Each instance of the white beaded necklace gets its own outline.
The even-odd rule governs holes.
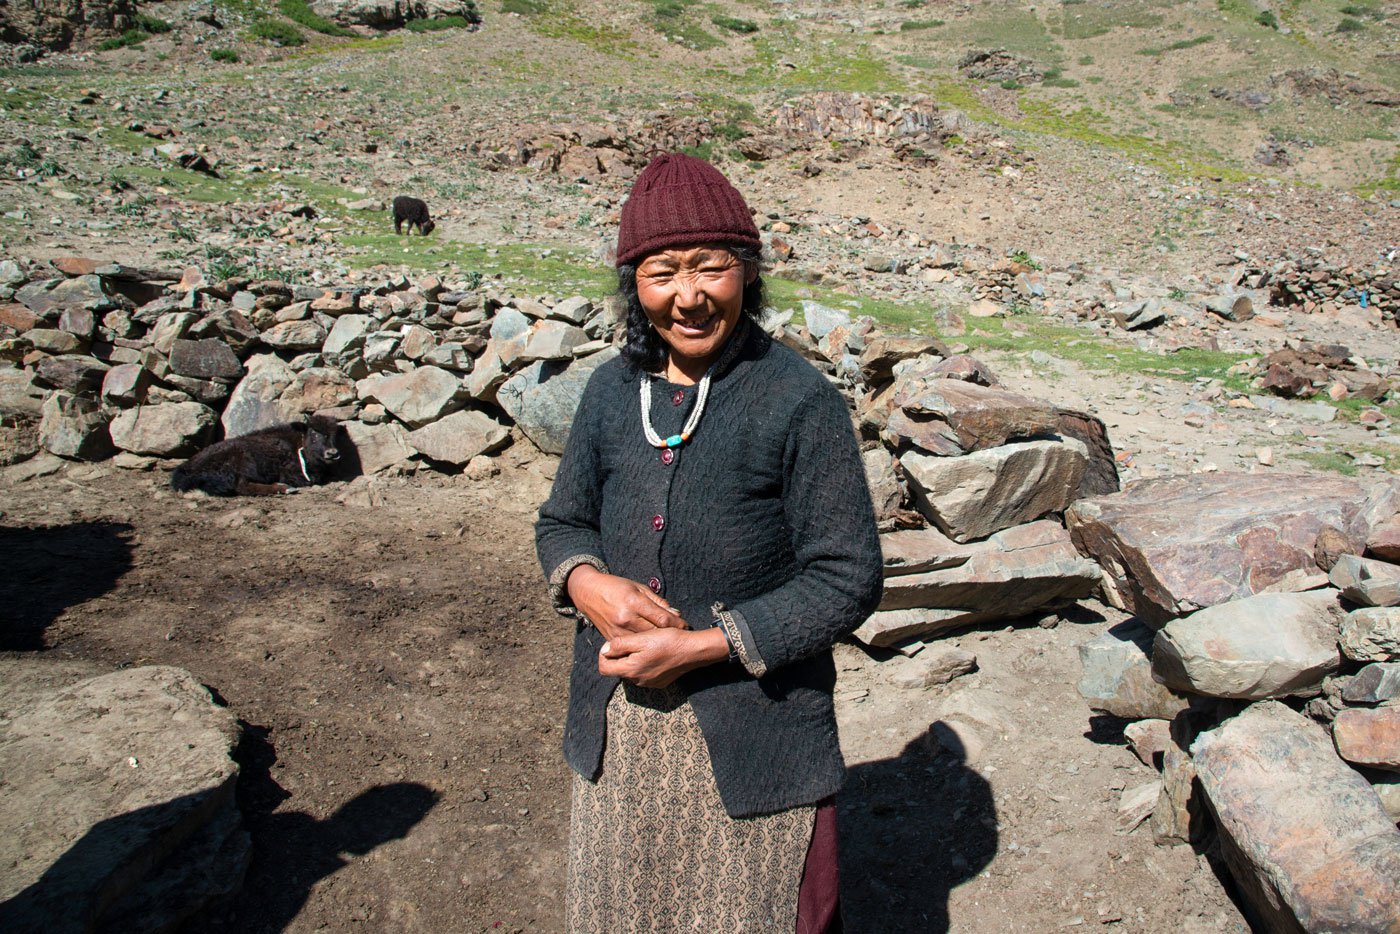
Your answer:
[[[662,439],[651,426],[651,377],[644,373],[640,383],[640,400],[644,433],[647,441],[652,445],[659,448],[677,448],[691,437],[703,414],[708,395],[713,369],[713,365],[699,382],[696,401],[693,410],[679,434]]]

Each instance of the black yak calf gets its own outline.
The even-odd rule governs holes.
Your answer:
[[[198,489],[214,495],[273,495],[320,483],[340,457],[335,442],[341,426],[332,417],[312,416],[306,424],[281,424],[218,442],[202,450],[172,472],[170,482],[175,491]]]
[[[427,204],[423,201],[414,197],[401,195],[396,197],[392,203],[393,220],[396,234],[401,234],[401,227],[406,221],[411,236],[415,224],[418,227],[420,234],[426,236],[434,229],[435,223],[430,218]]]

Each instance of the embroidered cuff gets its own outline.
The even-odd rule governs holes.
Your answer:
[[[731,652],[737,656],[737,660],[749,674],[756,678],[761,677],[767,672],[767,666],[758,652],[751,632],[744,617],[737,611],[726,609],[722,603],[717,603],[711,608],[718,625],[722,628],[731,647]]]
[[[549,576],[548,587],[551,600],[557,612],[567,617],[582,617],[575,606],[571,603],[566,586],[569,575],[578,567],[586,564],[604,573],[609,573],[606,564],[599,558],[593,555],[581,554],[566,559],[559,564]]]

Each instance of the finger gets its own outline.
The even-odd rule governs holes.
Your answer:
[[[675,611],[668,608],[664,609],[656,604],[648,602],[644,602],[636,608],[637,615],[659,628],[687,628],[685,622]]]
[[[638,650],[639,646],[635,645],[635,640],[631,639],[626,636],[622,636],[611,639],[603,644],[599,653],[601,657],[612,659],[619,659],[631,654]]]

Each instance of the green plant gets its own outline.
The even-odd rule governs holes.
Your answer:
[[[1362,31],[1365,29],[1365,25],[1357,19],[1350,17],[1344,17],[1339,23],[1336,30],[1339,33],[1349,33]]]
[[[1162,47],[1149,47],[1138,50],[1137,54],[1155,57],[1171,51],[1178,51],[1192,48],[1214,40],[1214,36],[1209,34],[1179,40]]]
[[[1276,15],[1274,12],[1266,10],[1260,13],[1256,18],[1257,23],[1268,28],[1276,30],[1280,29],[1280,24]]]
[[[1014,250],[1009,255],[1009,259],[1014,263],[1026,266],[1032,269],[1038,270],[1042,269],[1042,264],[1032,258],[1028,252],[1024,250]]]
[[[1012,90],[1017,90],[1023,87],[1015,78],[1008,78],[1001,81],[1000,85],[1003,89]]]
[[[522,15],[534,15],[546,12],[548,8],[544,0],[501,0],[500,7],[500,13],[512,13]]]
[[[152,35],[144,30],[132,28],[127,30],[120,35],[103,41],[98,47],[101,51],[108,51],[126,47],[137,47]]]
[[[900,26],[900,31],[904,32],[921,30],[939,27],[945,25],[945,20],[933,19],[931,20],[919,20],[902,22]]]
[[[711,22],[718,27],[737,33],[746,34],[756,33],[759,29],[758,24],[752,21],[733,17],[722,14],[716,14],[711,17]]]
[[[22,141],[6,154],[1,161],[16,168],[27,168],[36,166],[41,161],[41,155],[28,141]]]
[[[169,238],[176,241],[189,242],[195,242],[197,239],[195,232],[183,226],[177,220],[174,226],[168,233]]]
[[[305,39],[301,32],[289,23],[283,21],[270,19],[263,19],[255,22],[250,31],[254,37],[263,39],[280,47],[293,47],[305,44]]]
[[[1094,56],[1086,54],[1081,56],[1078,60],[1078,64],[1081,66],[1088,66],[1094,64]]]
[[[455,15],[431,19],[413,19],[406,21],[405,28],[412,32],[421,33],[439,31],[456,28],[469,28],[474,24],[462,16]]]
[[[56,177],[66,172],[62,165],[52,158],[46,158],[40,161],[36,169],[37,174],[41,177]]]
[[[328,35],[345,37],[357,35],[353,31],[342,26],[315,13],[306,0],[278,0],[277,10],[292,21],[313,31]]]
[[[1187,293],[1179,287],[1172,287],[1168,293],[1168,298],[1174,301],[1182,301],[1186,299]]]
[[[135,18],[135,28],[152,35],[170,32],[174,28],[173,24],[160,18],[144,14],[138,14]]]
[[[210,59],[217,62],[232,63],[236,63],[240,60],[238,52],[232,49],[215,49],[210,52]]]

